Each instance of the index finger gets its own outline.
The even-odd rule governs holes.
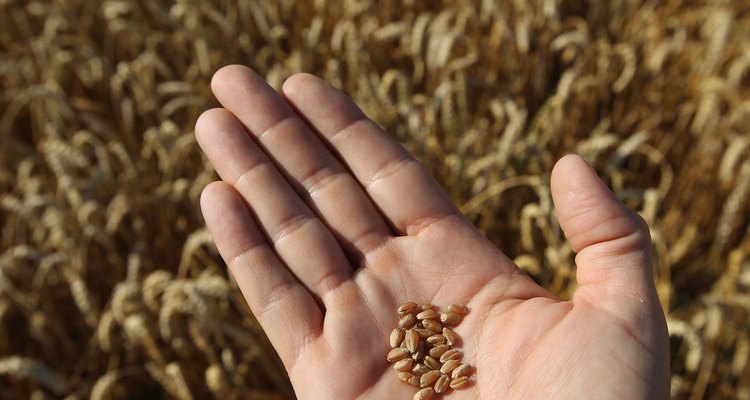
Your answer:
[[[310,74],[297,74],[286,81],[282,89],[287,100],[307,121],[346,164],[385,217],[400,234],[414,235],[426,227],[449,216],[461,215],[440,185],[422,164],[371,120],[346,96],[320,79]]]

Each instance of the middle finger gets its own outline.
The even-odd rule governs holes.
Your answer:
[[[241,66],[228,66],[217,72],[212,82],[212,88],[219,101],[243,123],[288,178],[299,195],[327,225],[337,238],[351,260],[357,264],[361,264],[366,254],[379,246],[392,234],[388,225],[349,171],[289,105],[259,76],[249,69]]]

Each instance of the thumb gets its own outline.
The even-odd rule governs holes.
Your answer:
[[[650,235],[646,224],[641,217],[621,204],[598,177],[595,172],[579,155],[567,155],[558,161],[552,171],[551,180],[552,195],[560,225],[576,254],[578,288],[575,294],[576,299],[584,299],[609,309],[618,309],[624,296],[642,302],[658,302],[652,276]]]
[[[559,160],[553,169],[551,180],[551,189],[560,224],[576,255],[578,287],[573,300],[574,305],[581,302],[599,311],[601,316],[612,322],[607,330],[601,330],[596,334],[619,339],[609,344],[615,353],[650,383],[652,393],[642,398],[669,398],[669,344],[666,324],[653,281],[651,262],[651,248],[649,230],[643,219],[620,203],[597,176],[595,172],[579,155],[568,155]]]

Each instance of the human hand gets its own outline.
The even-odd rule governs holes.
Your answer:
[[[643,220],[619,203],[580,156],[565,156],[552,171],[551,188],[560,224],[576,253],[578,287],[572,301],[563,301],[534,283],[465,219],[425,168],[370,120],[345,96],[312,75],[298,74],[285,81],[282,98],[255,73],[241,66],[228,66],[215,74],[212,89],[224,108],[206,111],[196,123],[196,139],[224,181],[209,184],[200,200],[208,228],[256,318],[260,322],[287,369],[298,399],[409,399],[416,390],[400,382],[387,360],[389,334],[395,325],[397,305],[410,300],[441,305],[467,304],[471,311],[456,330],[463,342],[464,360],[474,366],[472,385],[445,396],[452,399],[662,399],[669,394],[668,335],[652,279],[649,232]]]

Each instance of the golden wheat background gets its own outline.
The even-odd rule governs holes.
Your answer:
[[[4,0],[0,2],[0,353],[0,399],[61,398],[294,399],[281,364],[245,304],[206,232],[197,202],[202,188],[217,177],[194,143],[193,124],[201,111],[215,105],[208,86],[213,71],[230,62],[251,65],[277,87],[293,72],[312,71],[346,92],[435,173],[462,210],[482,231],[536,280],[565,298],[574,290],[574,257],[556,221],[548,187],[549,173],[556,159],[569,151],[585,155],[621,199],[641,214],[652,228],[656,280],[671,332],[672,391],[674,399],[750,399],[750,1],[522,0],[432,1],[318,0],[178,1]]]

